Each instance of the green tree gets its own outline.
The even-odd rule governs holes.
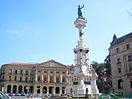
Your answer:
[[[98,75],[97,84],[98,88],[101,93],[109,93],[112,85],[111,76],[111,67],[109,54],[104,61],[104,63],[100,63],[93,61],[91,65],[95,70]]]

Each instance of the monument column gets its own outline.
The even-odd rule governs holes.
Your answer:
[[[73,72],[72,72],[67,76],[69,77],[68,86],[66,88],[66,94],[78,97],[84,97],[86,95],[86,90],[88,87],[88,91],[87,94],[93,95],[94,94],[99,94],[99,92],[96,86],[97,86],[96,83],[92,83],[92,82],[96,82],[96,79],[92,79],[93,76],[91,76],[97,73],[93,73],[90,67],[87,62],[88,60],[88,56],[87,58],[89,50],[89,49],[86,43],[85,44],[84,35],[84,27],[86,27],[87,20],[83,17],[81,10],[84,6],[83,4],[82,8],[79,4],[78,9],[78,16],[74,23],[74,24],[78,30],[79,37],[78,40],[76,47],[73,49],[75,56],[75,60],[74,58],[75,64],[75,68],[74,66]],[[95,90],[97,91],[92,91]]]

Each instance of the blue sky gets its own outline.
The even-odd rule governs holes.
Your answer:
[[[108,49],[114,33],[118,38],[128,33],[132,32],[132,16],[129,16],[128,12],[132,13],[132,0],[0,0],[0,65],[7,63],[17,62],[20,63],[39,63],[53,59],[64,64],[68,64],[69,65],[74,64],[74,57],[73,48],[76,46],[78,37],[78,31],[73,24],[77,17],[77,8],[78,4],[86,6],[82,9],[83,15],[88,21],[87,26],[85,29],[85,38],[90,50],[89,53],[89,63],[93,62],[91,61],[103,62],[108,53]]]

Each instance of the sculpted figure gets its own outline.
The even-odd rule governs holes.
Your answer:
[[[84,4],[81,8],[80,5],[78,5],[78,17],[83,17],[82,14],[82,13],[81,9],[84,8]]]

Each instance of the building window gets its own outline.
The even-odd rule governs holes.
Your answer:
[[[54,76],[50,75],[50,83],[53,83],[53,77]]]
[[[44,77],[44,81],[46,84],[47,80],[47,77],[45,75]]]
[[[33,77],[30,77],[30,82],[33,82]]]
[[[122,89],[123,87],[123,83],[122,79],[119,79],[118,82],[118,89]]]
[[[26,77],[25,80],[25,82],[28,82],[28,77]]]
[[[22,77],[20,77],[20,82],[22,82]]]
[[[117,64],[121,64],[120,59],[119,57],[117,60]]]
[[[15,81],[17,81],[17,77],[15,75],[14,80]]]
[[[56,83],[60,83],[60,81],[59,76],[56,76]]]
[[[17,74],[17,70],[15,70],[15,74]]]
[[[11,76],[9,76],[9,81],[11,81]]]
[[[128,61],[132,61],[132,55],[128,55]]]
[[[62,72],[62,74],[65,74],[65,72]]]
[[[12,69],[10,69],[9,72],[9,74],[12,74]]]
[[[25,74],[28,75],[28,71],[27,69]]]
[[[38,82],[40,82],[40,76],[38,76]]]
[[[130,71],[132,71],[132,66],[129,66],[128,69]]]
[[[23,74],[23,70],[22,71],[21,69],[20,74]]]
[[[4,76],[2,76],[2,80],[4,81]]]
[[[63,77],[62,80],[62,82],[65,82],[65,77]]]
[[[130,81],[130,88],[132,88],[132,81]]]
[[[121,68],[118,68],[118,73],[121,73]]]
[[[56,72],[56,74],[59,74],[59,72]]]
[[[116,48],[116,52],[119,53],[119,48]]]
[[[130,45],[128,43],[126,46],[127,51],[130,47]]]

